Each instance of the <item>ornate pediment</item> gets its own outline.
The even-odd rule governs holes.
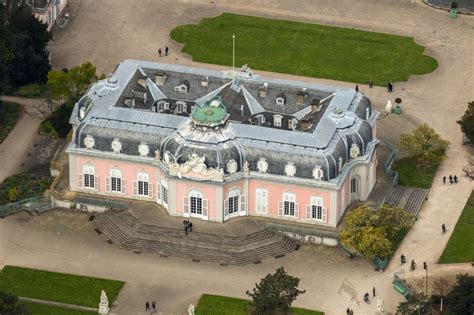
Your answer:
[[[205,163],[205,157],[203,156],[201,157],[194,152],[185,163],[174,162],[169,159],[165,161],[168,166],[169,170],[169,174],[175,176],[195,179],[200,180],[205,180],[222,181],[224,176],[224,170],[221,168],[208,168]]]

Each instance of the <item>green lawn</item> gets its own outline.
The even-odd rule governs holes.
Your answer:
[[[0,101],[0,144],[3,142],[10,132],[14,127],[16,123],[19,119],[21,115],[21,105],[13,103],[5,102]]]
[[[425,48],[415,43],[413,38],[400,36],[313,24],[224,13],[220,16],[201,20],[198,25],[184,25],[173,29],[170,35],[175,41],[185,44],[182,51],[191,55],[194,61],[232,66],[232,35],[235,34],[235,65],[239,67],[246,63],[253,69],[361,83],[366,83],[371,77],[375,85],[385,85],[388,80],[397,81],[405,81],[413,74],[427,74],[437,69],[437,60],[423,54]]]
[[[0,290],[20,296],[84,306],[97,307],[100,300],[100,296],[102,288],[106,291],[110,305],[115,300],[124,283],[120,281],[102,279],[66,274],[23,268],[11,266],[5,266],[2,272],[0,272]]]
[[[195,310],[195,315],[244,315],[248,313],[246,313],[247,307],[250,301],[246,300],[222,296],[214,295],[203,294],[199,300]],[[322,315],[325,313],[316,311],[308,310],[300,308],[292,308],[292,314],[297,315]]]
[[[41,195],[45,190],[49,188],[52,182],[52,177],[40,178],[40,177],[25,173],[21,173],[19,174],[13,175],[6,178],[0,185],[0,206],[16,200],[17,201],[35,196]],[[10,200],[8,192],[15,187],[18,193],[15,200]]]
[[[474,192],[472,192],[461,215],[458,220],[453,232],[444,251],[439,260],[440,263],[455,263],[470,262],[474,261]]]
[[[416,187],[425,188],[429,189],[431,186],[435,175],[439,166],[439,164],[430,171],[423,171],[416,167],[415,161],[411,158],[406,158],[395,161],[392,169],[399,173],[398,184],[400,185]]]
[[[24,304],[29,312],[33,315],[86,315],[97,314],[97,312],[91,312],[68,309],[45,305],[35,303],[25,302],[21,302],[21,304]]]

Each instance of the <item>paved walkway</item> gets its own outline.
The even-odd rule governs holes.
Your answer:
[[[42,120],[35,116],[38,112],[34,105],[38,104],[41,101],[37,99],[30,99],[8,96],[0,96],[0,99],[4,101],[13,102],[17,103],[23,106],[23,110],[24,112],[14,128],[0,146],[0,183],[7,177],[16,173],[17,170],[25,159],[28,150],[32,147],[34,142],[40,139],[40,137],[37,132]]]
[[[216,15],[223,11],[268,16],[413,36],[417,42],[427,47],[426,52],[439,60],[440,66],[433,74],[411,77],[408,83],[395,83],[395,93],[388,95],[383,88],[369,89],[360,85],[361,91],[367,93],[378,109],[382,109],[389,98],[402,97],[404,113],[401,117],[392,115],[382,120],[378,126],[379,134],[392,143],[397,143],[400,132],[405,132],[422,122],[427,122],[445,138],[452,142],[452,146],[431,191],[429,200],[421,209],[420,218],[403,243],[400,251],[419,262],[426,260],[431,266],[438,258],[472,187],[472,183],[463,177],[456,186],[443,186],[439,177],[451,173],[460,175],[469,149],[460,145],[461,137],[459,127],[455,122],[465,110],[468,101],[473,100],[473,43],[474,17],[461,15],[458,19],[449,19],[447,12],[432,9],[417,1],[363,0],[357,1],[297,0],[293,1],[273,0],[182,0],[178,1],[70,0],[69,7],[73,17],[66,29],[51,46],[53,64],[57,68],[70,67],[88,60],[97,65],[100,72],[110,73],[119,61],[129,58],[145,59],[163,62],[196,65],[189,57],[178,53],[179,46],[168,38],[168,34],[173,27],[185,23],[196,23],[203,17]],[[299,252],[280,259],[244,267],[225,267],[146,255],[136,255],[122,251],[106,243],[89,230],[85,216],[64,212],[57,216],[53,213],[34,218],[21,214],[6,219],[0,229],[8,235],[17,235],[8,239],[0,249],[6,263],[38,268],[120,279],[127,282],[113,310],[119,314],[140,314],[145,300],[157,300],[161,314],[184,314],[189,303],[195,303],[200,294],[206,292],[240,297],[267,273],[282,265],[292,274],[301,277],[301,287],[308,291],[296,301],[296,306],[318,309],[330,314],[342,314],[349,305],[356,314],[374,314],[375,302],[368,306],[359,299],[374,286],[386,302],[387,313],[393,312],[402,297],[391,288],[392,272],[398,269],[395,259],[385,273],[374,273],[371,266],[360,260],[348,260],[334,249],[318,247],[303,247]],[[466,264],[430,267],[431,279],[438,275],[449,275],[473,270]],[[351,83],[258,72],[259,74],[352,87]],[[171,48],[171,56],[159,58],[156,53],[158,48],[166,45]],[[412,279],[423,279],[424,273],[420,270],[407,274]],[[442,236],[439,229],[442,222],[447,224],[449,233]],[[204,65],[221,70],[225,67]]]

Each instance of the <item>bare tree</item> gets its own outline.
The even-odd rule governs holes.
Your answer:
[[[472,154],[469,159],[469,164],[463,168],[464,173],[469,177],[472,179],[474,179],[474,157]]]
[[[433,291],[434,295],[436,295],[440,297],[440,309],[442,312],[443,308],[443,304],[444,300],[451,290],[452,286],[450,282],[444,278],[441,278],[433,282]]]

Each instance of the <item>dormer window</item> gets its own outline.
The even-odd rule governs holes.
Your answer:
[[[265,116],[261,114],[257,115],[255,117],[258,125],[263,125],[261,124],[265,123],[266,119],[265,121]]]
[[[284,118],[280,115],[274,115],[273,118],[273,125],[276,127],[281,127],[282,125],[282,118]]]
[[[292,118],[288,120],[288,129],[293,130],[296,128],[298,122],[297,119],[293,118]]]
[[[278,95],[276,99],[276,104],[279,105],[284,105],[286,100],[286,98],[284,94],[282,93]]]
[[[187,93],[189,89],[189,81],[185,79],[186,80],[182,80],[179,85],[175,86],[174,91],[180,93]]]
[[[169,103],[164,101],[162,101],[158,103],[158,108],[159,112],[166,111],[164,110],[169,110]]]
[[[185,102],[181,101],[177,101],[176,103],[177,107],[177,113],[180,113],[187,112],[187,106]]]

